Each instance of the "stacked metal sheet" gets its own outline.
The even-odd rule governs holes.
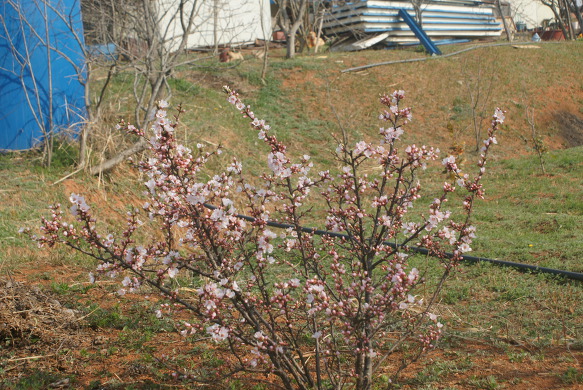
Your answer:
[[[370,46],[370,42],[379,43],[389,46],[404,44],[419,44],[418,40],[404,21],[398,15],[399,10],[403,9],[415,18],[415,12],[411,1],[375,0],[362,0],[331,8],[325,17],[323,26],[326,35],[351,35],[359,39],[356,43],[354,50]],[[470,0],[425,0],[421,6],[422,14],[422,28],[429,37],[436,43],[448,43],[463,40],[500,36],[502,27],[495,17],[492,5]]]

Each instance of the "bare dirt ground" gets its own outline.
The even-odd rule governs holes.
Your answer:
[[[583,119],[575,114],[568,112],[560,112],[555,115],[555,120],[560,129],[560,133],[566,144],[570,147],[574,147],[583,145]]]
[[[135,302],[145,298],[135,296],[119,297],[110,284],[99,284],[85,292],[63,295],[55,293],[50,287],[48,279],[60,286],[88,286],[88,282],[79,282],[86,272],[84,268],[58,265],[45,262],[26,272],[16,272],[8,279],[0,279],[0,364],[3,379],[17,383],[36,373],[41,373],[49,380],[37,388],[74,388],[97,389],[130,388],[146,389],[155,388],[195,388],[222,389],[229,385],[229,380],[211,384],[198,384],[194,381],[175,379],[176,368],[167,356],[188,356],[189,365],[208,364],[217,370],[215,374],[220,377],[221,370],[214,359],[226,357],[226,352],[213,348],[213,353],[192,353],[194,347],[175,331],[157,331],[151,339],[129,340],[127,323],[123,328],[100,325],[87,319],[94,313],[70,308],[93,304],[102,309],[116,307],[122,315],[135,315]],[[464,336],[454,332],[447,334],[442,344],[405,370],[402,376],[402,389],[430,388],[435,389],[493,389],[504,388],[520,390],[535,389],[582,389],[581,384],[571,383],[565,374],[574,364],[580,368],[583,361],[583,351],[573,349],[566,345],[550,345],[544,348],[499,336],[485,338],[480,334],[469,333]],[[237,376],[237,384],[243,388],[250,388],[261,383],[267,388],[275,388],[275,378],[266,377],[260,382],[244,376]],[[395,366],[400,361],[396,355]]]

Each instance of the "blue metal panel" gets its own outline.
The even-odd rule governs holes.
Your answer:
[[[409,15],[405,9],[399,9],[399,16],[406,22],[409,27],[420,41],[427,51],[431,54],[441,55],[442,54],[438,47],[435,45],[415,20]]]
[[[496,32],[502,30],[499,28],[489,28],[482,27],[478,28],[453,28],[449,29],[439,28],[425,28],[424,31],[438,32],[442,32],[446,35],[455,32]],[[369,33],[374,33],[394,31],[408,31],[411,29],[404,27],[387,27],[385,28],[364,28],[362,31]]]
[[[432,15],[428,17],[435,18],[472,19],[479,20],[485,20],[489,21],[494,20],[495,22],[495,18],[489,15],[484,14],[482,15],[477,15],[473,13],[464,13],[464,16],[441,15],[437,16],[438,15]],[[368,12],[364,12],[359,15],[366,16],[390,16],[390,14],[376,13]],[[426,14],[431,14],[431,12],[436,13],[441,13],[452,14],[452,12],[444,10],[431,10],[430,12],[426,10]],[[414,10],[407,10],[409,12],[413,14]],[[354,15],[349,15],[345,17],[353,16]],[[458,12],[456,13],[462,14],[462,12]]]
[[[43,128],[57,133],[81,123],[85,115],[84,84],[85,74],[84,70],[83,37],[80,0],[28,0],[12,1],[0,0],[0,114],[0,149],[19,150],[28,149],[43,141]],[[49,121],[50,111],[53,116],[52,125]],[[52,90],[49,90],[49,80],[52,80]],[[49,104],[52,95],[52,108]]]

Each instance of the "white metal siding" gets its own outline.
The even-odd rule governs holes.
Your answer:
[[[188,37],[188,48],[192,48],[215,45],[215,24],[216,26],[216,37],[219,45],[234,44],[252,41],[259,39],[269,38],[271,31],[271,20],[269,0],[200,0],[196,1],[190,0],[185,3],[184,9],[188,15],[192,9],[193,5],[196,7],[195,32]],[[160,25],[162,29],[167,28],[167,31],[162,31],[166,44],[175,49],[183,32],[178,7],[180,1],[172,0],[158,0]],[[263,29],[261,21],[263,15]],[[215,9],[217,10],[215,18]]]

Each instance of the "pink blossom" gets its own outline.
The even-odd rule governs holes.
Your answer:
[[[276,177],[285,178],[289,177],[292,173],[290,168],[286,168],[286,166],[289,162],[285,155],[279,151],[275,153],[270,153],[268,156],[268,166],[273,172]]]
[[[179,269],[173,266],[169,268],[167,272],[169,277],[171,278],[175,278],[179,272]]]
[[[80,195],[73,193],[72,193],[69,198],[70,202],[73,204],[70,209],[71,214],[76,217],[79,216],[79,212],[86,213],[88,212],[90,208],[87,204],[84,197]]]
[[[499,124],[501,124],[504,122],[505,118],[504,111],[503,112],[500,108],[496,108],[495,111],[494,116],[493,116],[495,121]]]
[[[470,251],[472,250],[470,246],[466,243],[462,243],[458,248],[461,253],[465,253]]]
[[[229,329],[225,327],[218,324],[213,324],[213,325],[206,328],[206,332],[210,335],[213,341],[217,343],[227,339],[229,335]]]
[[[384,135],[385,139],[384,138],[383,142],[391,143],[394,141],[399,139],[400,137],[404,132],[404,130],[400,127],[396,128],[392,127],[388,128],[380,128],[380,134]]]

